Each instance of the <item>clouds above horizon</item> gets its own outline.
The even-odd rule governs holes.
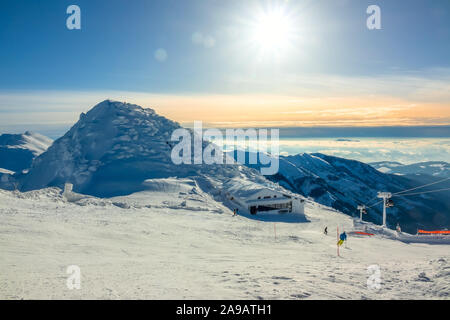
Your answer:
[[[278,94],[265,94],[263,83],[258,84],[258,80],[242,76],[240,81],[246,81],[245,87],[254,87],[256,91],[245,93],[207,93],[197,92],[173,93],[155,93],[107,90],[95,91],[58,91],[18,90],[0,91],[0,124],[43,123],[74,123],[80,113],[88,110],[99,102],[107,98],[139,104],[144,107],[151,107],[164,116],[182,123],[190,123],[198,119],[218,127],[253,127],[320,126],[347,126],[450,125],[450,70],[446,69],[433,70],[428,70],[411,74],[370,78],[330,75],[298,76],[279,83],[284,89]]]
[[[392,161],[408,164],[427,161],[445,161],[450,163],[450,139],[420,139],[378,138],[376,139],[366,138],[355,140],[339,141],[336,139],[308,139],[280,140],[280,153],[284,155],[291,155],[304,152],[308,153],[312,153],[316,152],[365,162]]]

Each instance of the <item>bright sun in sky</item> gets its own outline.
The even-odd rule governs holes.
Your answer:
[[[291,18],[281,8],[277,9],[272,8],[271,10],[265,11],[258,14],[252,25],[252,40],[257,46],[260,49],[267,53],[280,53],[291,45],[293,40],[293,28]]]

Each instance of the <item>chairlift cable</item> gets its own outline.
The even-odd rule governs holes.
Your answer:
[[[450,188],[444,188],[442,189],[427,191],[420,192],[407,194],[393,194],[392,198],[393,197],[395,197],[408,196],[417,195],[431,193],[440,192],[450,190]],[[366,210],[367,209],[371,208],[383,202],[383,200],[381,200],[370,206],[366,206]]]
[[[406,196],[415,195],[431,193],[444,191],[449,190],[450,190],[450,188],[445,188],[443,189],[434,190],[428,191],[418,192],[416,193],[406,194],[392,195],[395,196],[399,197],[403,196]]]
[[[416,190],[422,188],[436,184],[449,180],[450,180],[450,177],[447,177],[447,178],[437,181],[427,184],[409,189],[408,189],[394,193],[392,194],[392,198],[393,196],[404,195],[405,192]],[[365,207],[370,208],[382,202],[382,200],[381,200],[372,205],[368,205]],[[377,198],[378,197],[375,197],[366,202],[370,203],[373,200]],[[414,193],[417,194],[423,194],[421,193]],[[436,192],[438,191],[434,191],[432,192]],[[428,193],[430,192],[425,192]],[[408,195],[410,195],[409,193]]]
[[[427,184],[413,188],[405,190],[398,192],[392,194],[393,196],[399,194],[401,194],[405,192],[411,191],[422,188],[433,185],[439,183],[449,180],[450,180],[450,177],[447,177],[447,178]]]
[[[378,196],[377,196],[373,198],[366,202],[369,203],[374,200],[378,198]],[[371,206],[368,206],[369,209]],[[364,205],[366,204],[361,204]]]
[[[378,204],[383,202],[383,200],[381,200],[379,201],[374,204],[370,206],[366,207],[368,209],[377,205],[378,205]]]

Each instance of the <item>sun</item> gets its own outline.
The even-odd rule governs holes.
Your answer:
[[[292,43],[294,34],[293,25],[291,18],[282,8],[272,9],[260,12],[252,23],[251,34],[252,41],[258,48],[267,53],[273,53],[280,52],[287,49]]]

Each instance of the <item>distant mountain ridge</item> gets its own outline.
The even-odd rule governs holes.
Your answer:
[[[368,215],[364,219],[380,224],[382,205],[377,197],[377,191],[397,192],[421,185],[423,180],[415,180],[405,176],[400,176],[382,173],[371,166],[362,162],[316,153],[310,154],[304,153],[290,156],[279,156],[280,166],[278,174],[266,177],[271,181],[275,182],[292,191],[313,199],[317,202],[326,205],[353,216],[359,216],[357,206],[363,204],[370,206],[375,205],[368,210]],[[450,227],[450,200],[447,193],[438,194],[429,194],[400,197],[394,197],[395,207],[388,209],[387,223],[393,228],[398,222],[408,231],[415,233],[417,226],[425,228]],[[256,169],[261,168],[260,164],[253,165],[247,164],[248,166]],[[425,188],[417,191],[426,191],[434,188]],[[237,151],[234,155],[237,160]],[[441,188],[449,185],[444,184]]]
[[[443,178],[450,177],[450,163],[443,161],[433,161],[423,162],[411,164],[406,165],[398,162],[383,161],[381,162],[374,162],[369,164],[381,172],[399,175],[419,175],[424,174],[429,175],[435,177],[441,177]]]
[[[33,159],[46,151],[53,142],[51,139],[37,133],[27,131],[23,134],[4,134],[0,135],[0,168],[6,169],[15,172],[20,172],[31,167]]]
[[[318,153],[279,157],[279,171],[276,175],[264,177],[259,174],[260,165],[219,164],[215,165],[175,165],[171,158],[172,145],[170,138],[174,130],[181,128],[179,124],[159,115],[153,109],[145,109],[137,105],[108,100],[104,100],[85,114],[81,114],[78,122],[62,137],[58,139],[46,150],[46,140],[27,133],[22,143],[21,137],[6,135],[3,139],[5,145],[12,145],[15,140],[17,147],[8,149],[26,149],[34,155],[39,154],[33,161],[28,173],[11,175],[8,171],[2,172],[1,183],[8,188],[18,188],[23,191],[32,190],[55,186],[62,188],[66,182],[72,183],[76,192],[102,197],[108,197],[130,194],[143,189],[143,182],[148,179],[177,177],[203,177],[201,184],[209,188],[208,184],[221,183],[229,179],[238,177],[262,184],[272,181],[291,191],[311,198],[320,203],[350,215],[357,215],[356,205],[363,204],[371,206],[365,219],[377,223],[381,222],[381,205],[376,197],[378,191],[396,192],[417,186],[423,183],[417,176],[386,174],[365,163],[326,155]],[[394,197],[396,206],[388,210],[388,223],[392,228],[398,221],[406,231],[415,232],[417,226],[425,228],[435,228],[450,227],[450,197],[440,194],[427,194],[408,197]],[[381,165],[399,169],[403,164],[385,162]],[[435,181],[436,177],[421,174],[420,178],[429,181]],[[14,155],[10,155],[9,161],[15,162]],[[39,141],[33,145],[30,141]]]

